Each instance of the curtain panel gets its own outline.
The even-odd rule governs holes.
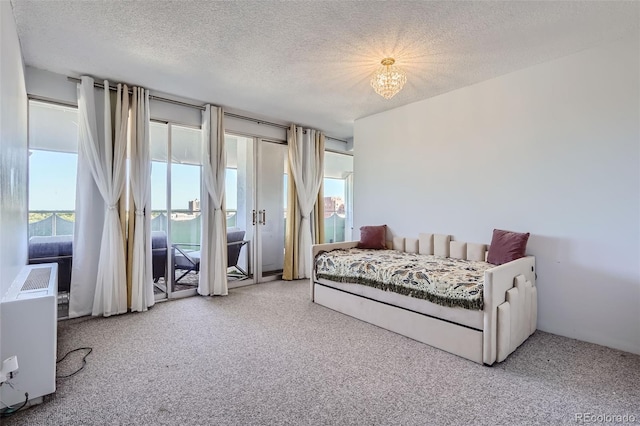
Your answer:
[[[324,204],[321,191],[324,174],[324,147],[325,137],[323,133],[312,129],[306,129],[292,125],[288,131],[288,152],[290,179],[285,239],[285,262],[283,274],[283,279],[287,280],[303,278],[310,278],[312,269],[311,245],[323,241],[323,234]]]
[[[203,112],[202,131],[203,136],[202,163],[202,184],[201,211],[202,220],[201,239],[201,254],[198,293],[205,296],[222,295],[228,295],[227,270],[227,249],[226,218],[224,201],[226,157],[224,142],[223,109],[206,105]]]
[[[298,269],[298,259],[300,255],[298,234],[300,225],[300,216],[297,201],[296,187],[294,182],[291,180],[288,186],[286,223],[285,234],[285,258],[283,270],[283,280],[293,280],[301,278]],[[321,185],[312,215],[313,219],[313,244],[320,244],[324,243],[324,204],[323,185]],[[290,168],[288,165],[288,175],[292,176]],[[311,259],[312,264],[313,266],[313,259]]]
[[[149,111],[148,90],[133,88],[131,97],[127,86],[118,83],[115,94],[109,90],[109,81],[104,81],[104,89],[95,89],[93,78],[84,76],[78,86],[79,139],[73,262],[69,316],[76,317],[90,314],[108,316],[127,312],[127,307],[142,312],[154,303],[151,256],[150,210],[147,214],[150,200]],[[128,182],[126,160],[127,146],[130,156],[130,169]],[[132,145],[128,147],[127,134]],[[126,185],[130,185],[129,192],[125,191]],[[96,101],[101,96],[104,102]],[[115,98],[115,109],[111,103]]]
[[[127,312],[127,297],[125,263],[125,250],[118,205],[125,183],[126,165],[125,161],[129,104],[128,88],[119,84],[116,91],[116,101],[112,134],[112,117],[111,98],[108,81],[104,81],[102,110],[96,105],[94,79],[83,75],[78,86],[79,142],[77,195],[81,196],[76,199],[76,218],[70,304],[70,317],[90,314],[107,316]],[[95,215],[103,219],[101,224],[89,218]],[[100,111],[103,120],[97,120]],[[86,194],[87,198],[79,198]]]
[[[151,223],[151,165],[149,131],[149,91],[142,88],[134,87],[132,93],[130,128],[130,192],[133,200],[130,217],[128,241],[130,249],[127,260],[129,279],[130,298],[129,305],[132,311],[145,311],[155,303],[153,287],[152,266]]]

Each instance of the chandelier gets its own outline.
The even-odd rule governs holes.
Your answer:
[[[401,90],[406,82],[406,75],[403,70],[396,66],[394,66],[395,60],[389,57],[382,60],[380,65],[371,78],[371,85],[375,91],[377,93],[386,99],[390,99]]]

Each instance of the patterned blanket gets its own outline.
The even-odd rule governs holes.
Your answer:
[[[409,253],[391,250],[369,250],[352,248],[347,250],[340,249],[318,254],[315,260],[316,277],[343,283],[356,283],[417,298],[428,300],[439,305],[477,310],[483,310],[483,293],[484,271],[496,266],[485,262],[464,260]]]

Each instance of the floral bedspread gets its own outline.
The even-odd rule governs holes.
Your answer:
[[[316,277],[343,283],[356,283],[417,298],[428,300],[439,305],[477,310],[483,310],[483,294],[484,272],[495,266],[485,262],[464,260],[409,253],[391,250],[369,250],[353,248],[348,250],[340,249],[318,254],[315,260]]]

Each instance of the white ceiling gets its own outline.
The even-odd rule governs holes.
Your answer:
[[[443,1],[419,2],[395,1],[387,2],[157,1],[121,2],[12,0],[25,64],[67,75],[89,74],[96,77],[142,85],[150,89],[251,112],[276,119],[322,129],[331,136],[345,138],[352,136],[355,119],[433,96],[566,55],[637,32],[640,19],[640,4],[636,2],[465,2]],[[385,100],[373,92],[369,84],[370,76],[382,57],[393,56],[408,73],[408,82],[402,92],[390,100]]]

